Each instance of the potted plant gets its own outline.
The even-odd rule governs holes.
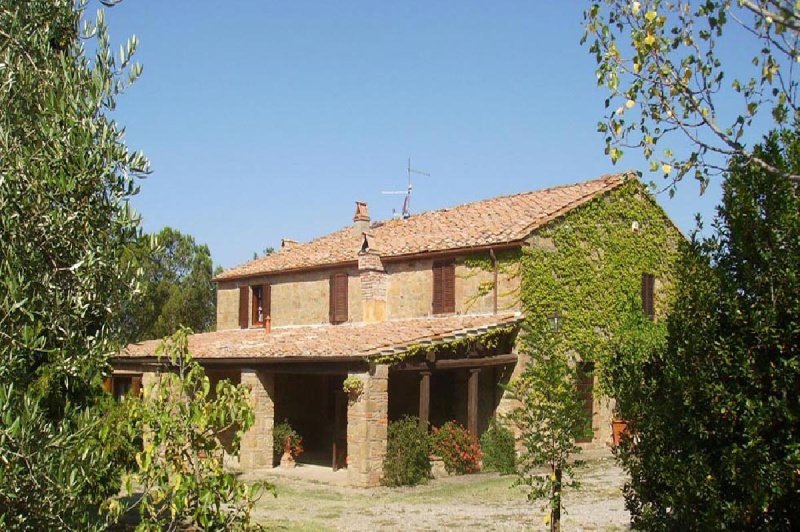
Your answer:
[[[352,398],[358,397],[363,391],[364,387],[364,383],[361,379],[354,375],[350,375],[344,380],[343,385],[343,391],[347,394]]]
[[[611,421],[612,431],[612,440],[615,447],[619,445],[621,442],[623,434],[627,434],[628,430],[628,425],[627,421],[621,419],[615,414]]]
[[[274,450],[276,455],[280,454],[280,465],[284,468],[293,468],[296,464],[296,458],[300,456],[304,450],[302,446],[302,437],[291,427],[287,419],[275,426],[273,432],[273,440]]]

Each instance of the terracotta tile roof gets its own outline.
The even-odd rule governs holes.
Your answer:
[[[189,336],[189,350],[197,358],[282,358],[321,357],[369,357],[398,353],[415,344],[450,340],[471,335],[480,335],[496,328],[518,323],[522,318],[519,313],[504,313],[493,315],[459,315],[443,317],[430,317],[365,324],[361,323],[349,324],[274,328],[268,335],[263,329],[239,329],[197,334]],[[120,354],[120,358],[153,356],[159,341],[147,341],[127,346]]]
[[[369,246],[384,257],[503,244],[523,240],[534,230],[584,203],[621,185],[630,174],[615,174],[580,183],[506,196],[465,204],[450,208],[413,215],[407,219],[391,220],[373,223],[369,230]],[[311,268],[356,261],[364,238],[350,227],[345,228],[303,244],[297,244],[266,257],[259,258],[223,272],[215,279],[223,280],[287,270]]]

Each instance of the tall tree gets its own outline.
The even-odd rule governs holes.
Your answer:
[[[747,145],[757,137],[746,133],[755,126],[778,130],[790,129],[799,117],[796,64],[800,59],[800,5],[790,0],[709,0],[698,2],[686,0],[604,0],[594,2],[584,15],[586,21],[583,42],[588,42],[597,62],[597,84],[608,90],[607,117],[597,125],[606,136],[606,152],[615,163],[627,148],[639,149],[650,162],[651,170],[662,172],[673,184],[686,175],[693,175],[704,187],[712,176],[724,173],[729,158],[736,156],[771,172],[784,172]],[[794,182],[800,181],[800,174],[791,173],[783,175]]]
[[[212,261],[209,249],[206,245],[197,244],[192,236],[183,234],[167,226],[155,235],[142,237],[138,246],[139,262],[142,268],[141,282],[137,297],[126,309],[124,320],[127,339],[131,341],[160,338],[174,333],[181,325],[199,332],[212,329],[215,319],[215,288],[212,282]]]
[[[87,527],[99,501],[119,487],[115,454],[107,447],[109,432],[103,429],[104,413],[99,405],[101,377],[108,371],[107,357],[118,349],[119,331],[112,312],[124,304],[135,285],[131,262],[125,259],[126,249],[136,241],[139,221],[129,208],[128,200],[137,190],[135,178],[148,172],[148,162],[142,154],[130,152],[123,140],[123,129],[109,117],[119,94],[141,74],[141,67],[131,61],[138,41],[131,37],[117,55],[112,53],[102,9],[94,22],[85,18],[86,2],[67,0],[0,1],[0,247],[0,463],[0,528],[55,529]],[[91,58],[83,46],[93,38]]]
[[[651,530],[794,530],[800,528],[800,302],[800,199],[797,186],[781,176],[800,173],[800,138],[794,133],[772,134],[752,152],[780,172],[771,172],[744,156],[735,158],[724,186],[723,204],[718,209],[714,237],[692,243],[685,255],[677,299],[668,321],[666,347],[647,339],[647,331],[640,326],[626,342],[650,346],[641,366],[614,372],[621,416],[627,419],[636,437],[624,440],[619,456],[632,477],[625,497],[636,527]]]

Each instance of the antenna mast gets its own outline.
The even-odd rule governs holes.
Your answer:
[[[405,220],[410,217],[410,202],[413,188],[412,179],[412,174],[427,176],[429,177],[430,173],[412,168],[411,163],[411,157],[408,158],[407,175],[407,191],[383,191],[382,194],[393,194],[397,195],[404,194],[405,198],[403,203],[402,216]]]

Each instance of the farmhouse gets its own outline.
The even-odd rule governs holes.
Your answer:
[[[536,318],[546,318],[575,344],[575,360],[584,375],[575,390],[584,398],[587,423],[592,423],[594,437],[585,445],[606,445],[610,437],[611,402],[596,394],[594,368],[624,310],[633,302],[654,318],[662,312],[669,299],[671,266],[680,234],[632,173],[604,176],[587,182],[495,198],[393,220],[371,222],[366,203],[356,202],[352,224],[304,244],[285,239],[279,251],[223,272],[217,278],[217,331],[191,335],[188,347],[213,380],[226,378],[249,385],[256,416],[255,426],[242,438],[240,468],[273,467],[273,426],[285,419],[303,436],[306,451],[299,459],[346,470],[350,485],[371,486],[379,484],[389,422],[407,415],[417,416],[425,426],[436,426],[455,418],[478,437],[487,427],[491,418],[513,407],[500,385],[521,372],[528,355],[521,350],[521,325]],[[115,359],[112,386],[117,394],[142,388],[163,366],[155,356],[156,341],[130,345]]]

